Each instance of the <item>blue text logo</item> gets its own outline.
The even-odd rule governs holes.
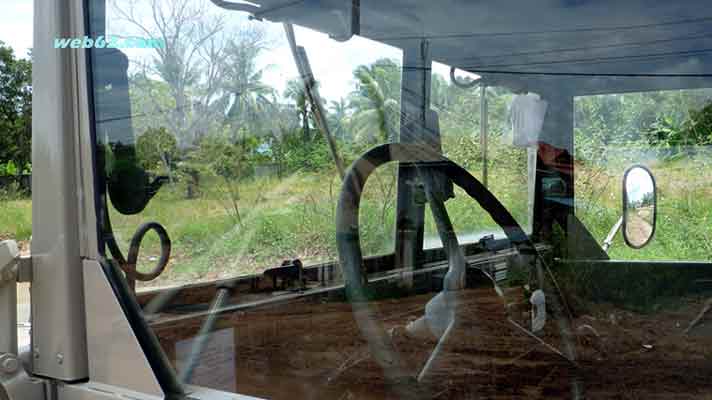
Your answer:
[[[82,49],[97,48],[116,48],[120,49],[127,48],[165,48],[165,42],[163,39],[151,38],[131,37],[121,38],[113,36],[98,36],[96,39],[85,36],[82,38],[54,38],[54,48],[59,49],[64,49],[68,48],[75,49],[84,48]]]

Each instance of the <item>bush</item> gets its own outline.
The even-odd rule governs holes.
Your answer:
[[[299,136],[295,135],[286,139],[286,150],[284,154],[286,167],[287,171],[291,173],[300,171],[307,172],[316,172],[334,169],[334,163],[325,139],[321,135],[315,136],[313,140],[306,142],[302,140]]]
[[[645,133],[645,135],[650,145],[667,150],[667,154],[664,154],[664,158],[676,158],[683,155],[689,155],[693,154],[695,150],[695,146],[702,146],[712,144],[712,103],[710,103],[699,110],[691,110],[688,118],[678,124],[671,116],[662,116],[657,119]]]
[[[167,169],[171,169],[171,164],[178,155],[177,142],[174,136],[163,127],[159,128],[149,128],[143,134],[139,136],[136,142],[136,152],[140,163],[145,170],[154,170],[162,165]]]
[[[31,164],[29,163],[24,166],[24,168],[21,168],[12,161],[9,161],[4,163],[0,163],[0,176],[9,176],[26,175],[31,174],[32,168]]]

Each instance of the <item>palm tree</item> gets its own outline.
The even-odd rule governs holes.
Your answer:
[[[383,142],[394,141],[397,136],[397,128],[399,124],[400,106],[400,68],[395,61],[388,59],[381,59],[368,66],[359,66],[354,71],[354,76],[357,81],[357,89],[351,94],[350,107],[355,110],[352,120],[356,138],[370,142]]]
[[[305,90],[303,81],[300,79],[293,79],[288,81],[284,94],[284,97],[294,102],[298,114],[299,114],[302,125],[304,142],[307,142],[311,140],[310,125],[310,109]]]
[[[337,101],[331,101],[330,112],[328,116],[329,125],[335,138],[342,140],[346,140],[348,135],[347,128],[350,122],[349,109],[346,99],[342,98]]]
[[[256,59],[265,48],[260,40],[249,41],[244,39],[240,41],[230,41],[226,47],[224,65],[225,71],[223,89],[228,99],[228,105],[226,123],[230,122],[236,127],[247,127],[252,134],[263,131],[269,119],[267,118],[275,103],[275,89],[261,81],[266,68],[258,69]]]

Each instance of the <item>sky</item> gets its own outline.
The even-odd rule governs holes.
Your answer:
[[[11,46],[14,50],[16,56],[27,58],[27,52],[32,46],[33,30],[32,26],[33,22],[33,0],[2,0],[2,12],[0,12],[0,40]]]
[[[314,76],[320,84],[319,88],[321,96],[328,101],[335,101],[347,96],[355,87],[353,71],[357,66],[371,63],[382,58],[392,58],[400,61],[402,54],[400,49],[364,38],[356,36],[345,42],[339,42],[330,38],[325,34],[295,25],[295,35],[297,44],[305,48]],[[248,21],[247,14],[243,12],[228,11],[214,7],[212,12],[222,15],[230,25],[241,27],[252,26],[264,29],[271,44],[270,49],[262,53],[258,61],[259,67],[264,68],[263,81],[276,89],[279,94],[283,93],[288,81],[299,77],[294,60],[281,23],[275,23],[267,21]],[[106,32],[117,34],[139,34],[140,32],[120,21],[112,22],[110,16]],[[130,59],[150,59],[153,55],[153,49],[129,49],[125,51]],[[435,63],[434,70],[444,76],[449,75],[449,70],[445,65]],[[141,15],[142,10],[138,10],[136,15]]]
[[[646,194],[654,192],[654,185],[649,173],[641,168],[632,168],[627,176],[626,183],[626,188],[628,199],[632,202],[639,202]]]
[[[357,66],[371,63],[381,58],[392,58],[400,60],[402,56],[399,49],[378,43],[359,37],[355,37],[346,42],[338,42],[321,33],[304,28],[296,27],[295,34],[298,45],[304,46],[315,78],[320,82],[319,90],[322,97],[328,100],[337,100],[348,95],[354,89],[353,71]],[[264,80],[280,90],[285,86],[287,81],[298,77],[296,67],[288,44],[284,38],[284,32],[281,24],[266,23],[270,34],[277,39],[277,46],[264,55],[261,62],[270,66]]]
[[[345,97],[354,89],[353,70],[359,65],[368,64],[385,57],[401,59],[401,50],[359,37],[355,37],[346,42],[338,42],[323,34],[305,28],[295,27],[298,44],[305,47],[315,76],[320,83],[320,90],[322,97],[329,101]],[[33,25],[33,0],[2,0],[2,13],[0,13],[0,40],[8,44],[14,49],[16,56],[26,58],[29,50],[32,46]],[[285,38],[281,24],[260,22],[267,30],[275,45],[259,59],[261,66],[266,68],[263,80],[277,89],[279,93],[283,92],[287,81],[298,76],[291,53]],[[150,59],[153,55],[153,49],[129,49],[125,51],[130,59]],[[226,17],[245,21],[245,14],[220,10]],[[449,73],[448,67],[435,63],[434,71],[444,76]]]

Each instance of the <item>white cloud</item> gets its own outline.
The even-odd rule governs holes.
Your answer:
[[[33,35],[33,0],[2,0],[2,11],[0,14],[0,40],[11,46],[14,50],[17,57],[27,57],[28,50],[32,47]]]

